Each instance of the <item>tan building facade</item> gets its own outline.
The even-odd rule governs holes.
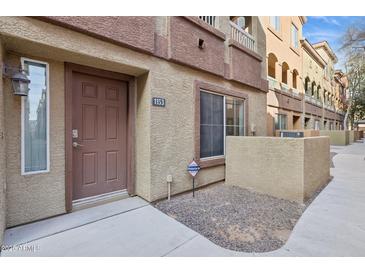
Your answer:
[[[302,37],[302,28],[307,19],[302,16],[273,16],[269,17],[260,17],[265,28],[267,49],[267,72],[269,84],[267,117],[268,119],[268,135],[274,135],[276,129],[301,129],[303,126],[302,116],[303,110],[303,104],[301,98],[303,92],[302,79],[302,53],[299,41]]]
[[[167,196],[167,176],[172,175],[172,195],[192,189],[192,180],[186,169],[189,162],[195,159],[202,167],[196,179],[197,187],[224,180],[225,136],[255,135],[266,136],[266,102],[267,98],[266,59],[266,42],[264,29],[258,17],[202,17],[43,17],[39,18],[19,17],[0,17],[0,61],[4,72],[0,87],[0,233],[5,228],[72,211],[75,206],[90,202],[95,197],[109,193],[115,196],[137,195],[150,202]],[[14,96],[12,72],[22,66],[30,80],[28,97]]]
[[[326,41],[311,45],[308,41],[302,41],[304,51],[313,52],[313,54],[306,55],[306,59],[303,60],[303,67],[305,74],[304,84],[306,93],[305,100],[306,117],[305,118],[305,126],[309,128],[329,130],[337,130],[342,129],[344,102],[346,98],[340,96],[340,92],[335,91],[340,89],[337,85],[341,85],[341,90],[345,88],[345,82],[338,81],[336,78],[334,66],[337,61],[337,57]],[[309,48],[315,49],[315,52]]]
[[[275,136],[279,130],[298,130],[341,129],[345,98],[335,89],[341,89],[343,94],[346,87],[344,74],[341,81],[336,81],[337,78],[334,73],[334,65],[337,61],[337,58],[326,41],[312,45],[302,34],[302,29],[307,20],[306,16],[272,16],[260,18],[265,28],[267,51],[267,75],[269,83],[267,118],[267,135]]]

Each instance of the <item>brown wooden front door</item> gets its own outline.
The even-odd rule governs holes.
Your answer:
[[[128,83],[123,81],[110,79],[74,72],[72,76],[72,137],[73,155],[72,164],[73,190],[72,195],[73,200],[125,189],[127,188],[127,105],[128,95],[127,91]]]

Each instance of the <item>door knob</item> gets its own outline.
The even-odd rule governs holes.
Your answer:
[[[76,142],[73,142],[72,144],[74,148],[81,147],[85,146],[83,145],[82,145]]]

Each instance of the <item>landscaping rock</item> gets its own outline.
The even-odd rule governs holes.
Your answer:
[[[192,193],[186,193],[172,197],[170,201],[165,200],[155,203],[155,207],[175,219],[206,237],[216,244],[225,248],[238,251],[253,252],[265,252],[277,249],[284,245],[297,221],[302,214],[306,206],[293,202],[250,191],[236,186],[229,186],[222,183],[211,185],[211,186],[199,189],[195,193],[195,198],[192,197]]]

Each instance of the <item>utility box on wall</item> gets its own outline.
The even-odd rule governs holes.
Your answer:
[[[303,138],[304,136],[304,132],[296,131],[280,131],[280,137],[284,137],[297,138]]]

